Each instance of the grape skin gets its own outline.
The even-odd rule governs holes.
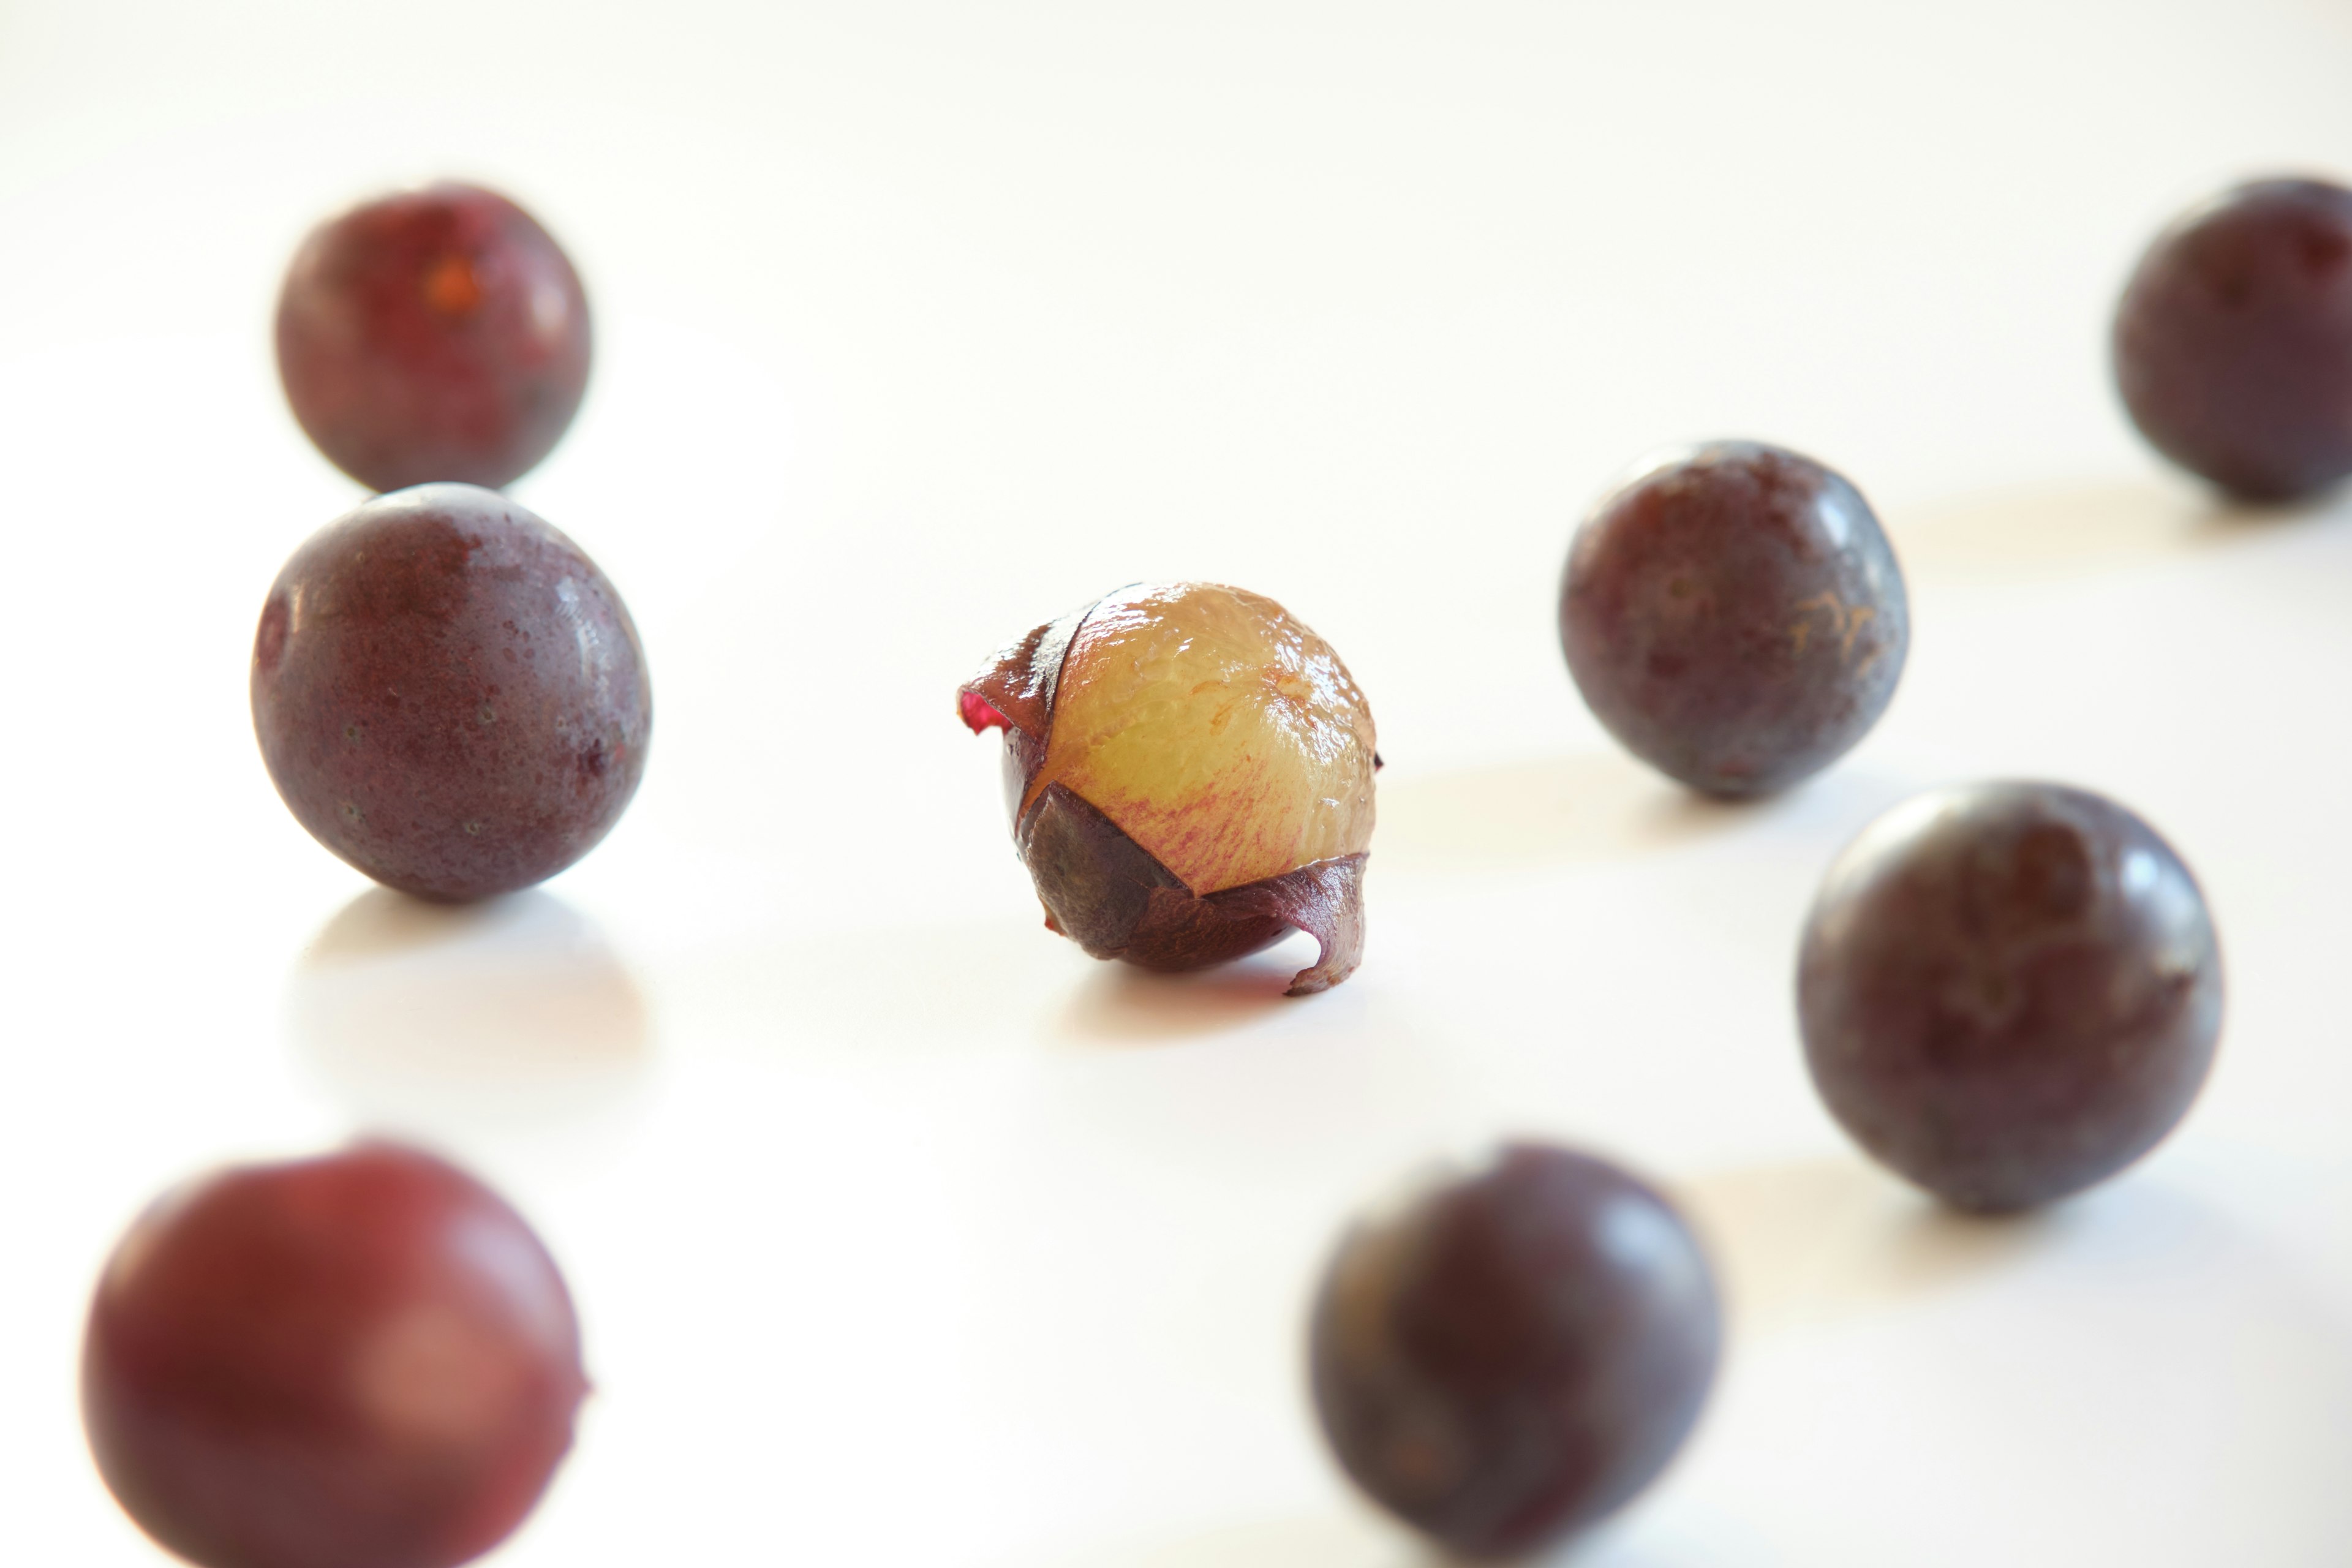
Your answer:
[[[85,1426],[100,1474],[123,1507],[157,1542],[202,1568],[446,1568],[486,1552],[527,1517],[572,1441],[574,1415],[586,1391],[573,1308],[557,1268],[522,1219],[489,1189],[440,1160],[393,1145],[369,1144],[315,1160],[228,1170],[166,1196],[130,1228],[106,1268],[88,1318],[81,1377]]]
[[[270,590],[257,629],[250,686],[257,735],[270,775],[295,817],[326,847],[378,881],[428,898],[468,900],[531,885],[568,867],[604,837],[625,808],[642,776],[652,722],[643,650],[622,600],[592,562],[562,533],[497,493],[465,485],[427,485],[374,499],[320,531],[293,554]]]
[[[1656,458],[1599,501],[1573,539],[1560,588],[1559,624],[1563,652],[1578,688],[1597,717],[1629,751],[1694,790],[1741,798],[1783,789],[1827,765],[1862,739],[1892,699],[1907,651],[1909,613],[1902,574],[1874,513],[1850,481],[1808,458],[1759,443],[1722,441]]]
[[[2169,846],[2130,812],[2097,795],[2052,784],[1991,783],[1938,791],[1909,801],[1866,829],[1833,863],[1805,925],[1798,971],[1799,1019],[1811,1076],[1828,1109],[1870,1154],[1958,1208],[1997,1213],[2048,1204],[2105,1179],[2146,1153],[2185,1116],[2213,1062],[2222,1008],[2222,971],[2214,929],[2195,879]]]
[[[330,460],[378,492],[440,479],[501,488],[539,464],[566,431],[584,394],[591,359],[591,327],[585,293],[569,258],[536,220],[503,195],[475,186],[446,183],[367,203],[318,227],[299,248],[281,289],[275,332],[281,378],[296,419]]]
[[[2317,493],[2352,473],[2352,191],[2318,180],[2276,179],[2241,184],[2185,215],[2150,244],[2122,294],[2113,328],[2112,353],[2117,388],[2130,417],[2148,441],[2171,460],[2236,497],[2261,501],[2284,501]]]
[[[1618,1509],[1654,1480],[1692,1431],[1715,1374],[1720,1342],[1719,1304],[1707,1260],[1679,1215],[1657,1193],[1613,1165],[1560,1147],[1507,1144],[1479,1170],[1435,1184],[1349,1232],[1328,1268],[1310,1318],[1311,1392],[1325,1435],[1343,1468],[1373,1500],[1453,1552],[1478,1558],[1506,1557],[1567,1537]]]

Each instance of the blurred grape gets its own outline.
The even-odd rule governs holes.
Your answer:
[[[2183,216],[2152,242],[2122,295],[2112,333],[2115,374],[2126,408],[2147,439],[2170,459],[2232,494],[2253,500],[2289,500],[2323,489],[2352,472],[2352,191],[2318,180],[2274,179],[2239,185]]]
[[[1959,1208],[2000,1212],[2048,1203],[2101,1181],[2143,1155],[2181,1120],[2209,1073],[2219,1033],[2223,985],[2216,936],[2197,883],[2172,849],[2137,816],[2100,796],[2053,784],[1998,783],[1942,790],[1915,798],[1869,826],[1832,864],[1804,928],[1798,984],[1799,1018],[1812,1078],[1831,1112],[1869,1152],[1904,1176]]]
[[[1521,1142],[1502,1148],[1480,1171],[1439,1183],[1350,1230],[1327,1269],[1310,1321],[1311,1390],[1324,1431],[1342,1468],[1375,1500],[1451,1551],[1482,1558],[1512,1555],[1562,1538],[1620,1508],[1656,1477],[1692,1430],[1715,1373],[1720,1343],[1717,1299],[1709,1265],[1680,1215],[1651,1188],[1611,1164],[1565,1149]]]
[[[159,1542],[203,1568],[447,1568],[489,1551],[529,1514],[572,1441],[574,1415],[586,1391],[573,1309],[557,1268],[522,1218],[486,1187],[437,1159],[394,1146],[373,1143],[310,1161],[228,1170],[165,1196],[126,1233],[103,1274],[88,1322],[82,1383],[85,1424],[99,1469],[122,1506]]]
[[[534,218],[500,195],[473,186],[446,183],[364,204],[315,229],[299,249],[282,288],[275,331],[281,376],[296,419],[331,461],[379,492],[440,479],[501,488],[538,464],[566,431],[583,398],[590,364],[591,331],[585,295],[570,260]]]

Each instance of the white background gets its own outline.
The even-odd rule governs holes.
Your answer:
[[[2138,247],[2170,213],[2230,178],[2282,168],[2352,173],[2352,12],[2332,0],[1171,5],[0,3],[0,1557],[91,1568],[158,1563],[89,1468],[73,1401],[80,1312],[112,1237],[156,1191],[224,1159],[306,1152],[372,1125],[433,1141],[499,1183],[544,1230],[578,1295],[598,1389],[572,1462],[500,1565],[815,1563],[1037,1568],[1403,1568],[1427,1559],[1351,1497],[1326,1464],[1300,1392],[1303,1301],[1345,1215],[1425,1159],[1524,1131],[1610,1150],[1681,1192],[1716,1249],[1734,1310],[1730,1361],[1699,1437],[1656,1490],[1569,1560],[1589,1568],[2338,1565],[2352,1556],[2352,1060],[2345,1026],[2352,514],[2221,512],[2138,447],[2107,386],[2106,312]],[[281,267],[309,224],[394,182],[450,174],[500,184],[542,216],[586,276],[600,332],[590,398],[569,440],[515,492],[592,551],[626,595],[650,649],[658,725],[643,793],[605,847],[542,891],[454,915],[368,890],[278,805],[250,740],[245,668],[263,592],[295,543],[360,498],[300,437],[277,392],[267,327]],[[1961,1225],[1865,1167],[1814,1104],[1796,1049],[1789,987],[1797,923],[1826,858],[1875,811],[1932,783],[2022,773],[2103,788],[2150,816],[2206,881],[2231,964],[2221,1066],[2183,1132],[2125,1179],[2038,1221]],[[1325,998],[1275,996],[1303,947],[1180,983],[1096,964],[1046,932],[1003,834],[992,748],[955,723],[951,691],[997,643],[1117,584],[1147,576],[1225,579],[1276,596],[1338,646],[1371,698],[1385,752],[1364,968]],[[1615,469],[1659,444],[1725,434],[1783,441],[1846,470],[1885,516],[1911,577],[1916,641],[1892,711],[1841,767],[1759,809],[1699,805],[1615,752],[1574,697],[1551,628],[1556,574],[1574,517]]]

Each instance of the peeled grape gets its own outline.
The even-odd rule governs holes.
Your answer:
[[[573,1309],[558,1269],[527,1224],[489,1189],[440,1160],[393,1145],[367,1144],[317,1160],[227,1170],[167,1195],[131,1226],[107,1264],[89,1314],[81,1368],[84,1422],[100,1472],[127,1512],[161,1544],[202,1568],[447,1568],[489,1551],[530,1513],[572,1441],[574,1415],[586,1392]]]
[[[502,487],[537,465],[564,434],[583,397],[590,365],[591,329],[585,296],[572,266],[558,245],[530,215],[500,195],[474,186],[446,183],[367,203],[318,227],[299,247],[282,288],[275,331],[281,376],[296,419],[331,461],[379,492],[438,479]]]
[[[1216,584],[1131,584],[1004,647],[959,693],[959,714],[974,732],[1003,729],[1014,839],[1053,928],[1094,954],[1164,971],[1197,968],[1263,949],[1296,927],[1318,938],[1319,961],[1293,980],[1293,994],[1327,990],[1355,969],[1362,949],[1361,878],[1374,821],[1375,732],[1364,697],[1330,646],[1271,599]]]
[[[1997,783],[1939,790],[1913,799],[1874,823],[1832,863],[1804,929],[1798,981],[1799,1019],[1812,1078],[1831,1112],[1871,1154],[1914,1183],[1961,1209],[2004,1212],[2050,1203],[2105,1179],[2146,1153],[2182,1119],[2209,1073],[2219,1035],[2223,982],[2216,936],[2199,887],[2174,850],[2132,813],[2095,795],[2048,784]]]
[[[326,847],[379,882],[429,898],[464,900],[530,886],[564,868],[600,841],[625,808],[642,775],[652,721],[644,652],[622,600],[593,563],[563,534],[495,491],[436,483],[375,498],[314,535],[286,563],[264,605],[255,645],[250,688],[257,732],[269,773],[296,818]]]
[[[1694,790],[1735,798],[1779,790],[1822,768],[1859,742],[1891,700],[1907,652],[1908,611],[1902,574],[1875,516],[1852,483],[1811,459],[1760,443],[1719,441],[1656,458],[1599,500],[1572,540],[1560,591],[1559,630],[1569,668],[1591,710],[1629,751]]]
[[[1561,1539],[1616,1510],[1654,1480],[1693,1429],[1717,1367],[1720,1334],[1717,1296],[1706,1258],[1678,1213],[1652,1188],[1610,1163],[1561,1148],[1524,1142],[1503,1147],[1482,1169],[1438,1183],[1351,1229],[1328,1266],[1311,1314],[1309,1353],[1313,1398],[1326,1436],[1343,1469],[1378,1503],[1452,1551],[1480,1558],[1513,1555]]]
[[[2114,324],[2112,353],[2119,393],[2139,431],[2166,457],[2234,495],[2256,500],[2285,500],[2324,489],[2352,473],[2352,191],[2317,179],[2272,179],[2239,185],[2186,214],[2152,242],[2124,291]]]

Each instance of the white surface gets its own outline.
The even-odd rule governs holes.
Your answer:
[[[1343,1215],[1411,1164],[1508,1130],[1591,1142],[1676,1184],[1717,1244],[1736,1309],[1729,1365],[1699,1438],[1661,1487],[1574,1561],[1596,1568],[2339,1564],[2352,1554],[2352,1057],[2344,1041],[2352,514],[2232,522],[2152,465],[2111,405],[2102,334],[2123,269],[2164,216],[2224,179],[2279,166],[2352,171],[2352,18],[2331,0],[1404,5],[196,5],[0,0],[0,524],[6,545],[1,1096],[0,1482],[11,1563],[154,1563],[87,1464],[72,1391],[85,1291],[117,1231],[153,1192],[219,1159],[302,1151],[372,1124],[434,1139],[499,1182],[544,1229],[580,1297],[598,1390],[573,1459],[501,1565],[788,1563],[1040,1568],[1395,1568],[1425,1561],[1333,1478],[1302,1405],[1303,1297]],[[358,496],[306,447],[278,399],[266,326],[281,265],[309,222],[393,179],[452,173],[498,182],[541,213],[586,273],[602,335],[589,403],[570,440],[517,493],[598,555],[649,644],[659,722],[645,789],[607,846],[542,892],[453,917],[369,891],[282,811],[250,742],[244,670],[261,595],[286,552]],[[1812,1101],[1788,995],[1796,922],[1826,858],[1875,810],[1930,783],[2013,773],[2109,790],[2175,839],[2214,900],[2233,987],[2220,1069],[2184,1131],[2129,1177],[2037,1223],[1961,1226],[1864,1168]],[[1339,647],[1372,699],[1386,756],[1363,970],[1326,998],[1275,999],[1292,952],[1174,984],[1097,965],[1045,932],[1000,823],[994,755],[953,721],[950,691],[996,642],[1120,582],[1224,578],[1277,596]],[[1843,766],[1760,810],[1696,805],[1615,754],[1573,697],[1549,622],[1571,520],[1613,469],[1658,443],[1722,433],[1783,440],[1844,468],[1880,505],[1912,576],[1916,642],[1893,711]]]

